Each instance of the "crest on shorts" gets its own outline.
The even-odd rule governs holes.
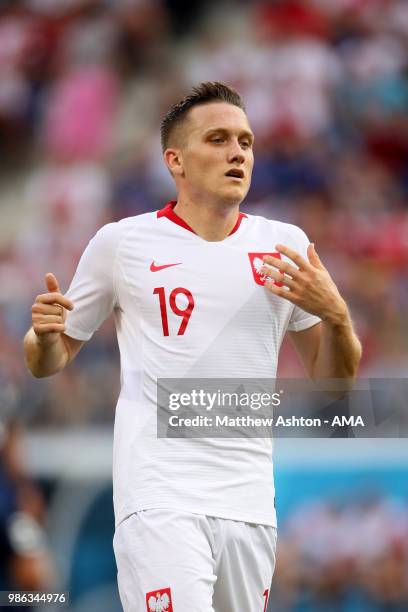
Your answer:
[[[248,254],[253,275],[254,279],[257,284],[263,286],[268,278],[261,273],[261,269],[264,264],[263,257],[266,255],[276,257],[281,259],[281,254],[278,252],[253,252]],[[275,282],[276,285],[281,286],[281,283]]]
[[[146,606],[147,612],[173,612],[173,609],[171,597],[171,588],[164,588],[160,589],[146,593]]]

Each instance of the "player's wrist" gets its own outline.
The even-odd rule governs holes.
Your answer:
[[[322,320],[327,324],[334,328],[345,328],[351,326],[351,320],[348,308],[344,300],[341,300],[336,307],[331,309],[323,315]]]
[[[59,341],[61,333],[57,332],[53,332],[39,333],[33,329],[33,333],[34,341],[38,347],[42,349],[46,349],[51,347],[55,345]]]

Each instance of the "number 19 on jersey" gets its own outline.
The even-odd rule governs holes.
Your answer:
[[[181,287],[177,287],[171,291],[168,301],[171,309],[174,314],[182,318],[177,334],[178,335],[184,335],[185,332],[195,305],[193,294],[188,289]],[[154,289],[153,294],[158,295],[159,301],[163,334],[165,336],[170,336],[169,327],[167,305],[166,292],[164,287],[158,287]],[[177,296],[184,295],[188,301],[186,307],[183,309],[178,307],[177,302]]]

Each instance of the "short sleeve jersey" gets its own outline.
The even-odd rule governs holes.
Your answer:
[[[129,218],[104,226],[90,242],[82,256],[67,295],[76,307],[67,315],[66,334],[80,340],[88,340],[110,313],[114,314],[121,360],[121,389],[115,416],[113,471],[115,519],[117,524],[133,512],[155,508],[166,508],[267,525],[276,525],[272,463],[272,440],[263,438],[158,438],[157,433],[156,382],[158,378],[275,378],[279,349],[286,330],[300,331],[315,325],[319,319],[266,290],[260,271],[263,255],[273,253],[277,243],[286,244],[305,257],[308,244],[307,236],[296,226],[241,213],[230,235],[221,242],[208,242],[197,235],[174,211],[175,202],[171,202],[160,211]]]

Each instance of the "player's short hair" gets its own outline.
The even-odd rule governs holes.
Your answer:
[[[244,103],[240,95],[236,90],[222,82],[203,82],[191,90],[183,99],[172,106],[163,119],[161,123],[161,141],[163,152],[169,146],[170,140],[175,130],[186,118],[189,111],[195,106],[202,105],[211,102],[225,102],[236,106],[246,112]]]

